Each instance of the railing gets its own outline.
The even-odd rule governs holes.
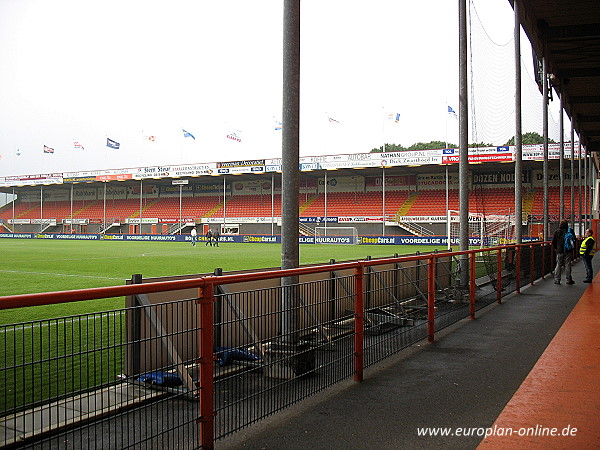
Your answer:
[[[92,444],[104,448],[131,448],[143,445],[160,448],[212,448],[215,441],[349,377],[361,382],[366,368],[422,339],[435,340],[435,332],[465,317],[474,317],[476,312],[550,272],[552,256],[547,242],[450,253],[438,253],[239,274],[213,275],[165,281],[146,280],[137,274],[128,285],[60,292],[0,297],[0,309],[125,296],[127,307],[118,310],[0,326],[0,344],[3,348],[0,372],[4,392],[0,398],[0,444],[21,447],[84,447]]]
[[[182,222],[184,223],[179,223],[173,224],[169,226],[166,234],[173,235],[173,234],[177,234],[182,230],[188,226],[187,222]]]
[[[314,236],[315,234],[315,230],[314,228],[307,225],[305,223],[299,222],[299,231],[302,235],[307,236]]]
[[[407,222],[397,221],[397,225],[402,228],[412,233],[417,236],[433,236],[434,232],[420,225],[415,223],[411,223]]]

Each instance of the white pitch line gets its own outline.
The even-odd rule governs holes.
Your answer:
[[[122,281],[126,278],[105,277],[99,276],[84,275],[74,274],[50,273],[38,272],[30,271],[26,271],[6,270],[0,269],[0,272],[8,273],[25,274],[47,275],[58,276],[85,278],[101,279],[118,280]]]
[[[117,256],[111,257],[96,257],[88,258],[90,257],[82,258],[56,258],[44,260],[42,259],[37,259],[36,262],[50,262],[50,263],[58,261],[71,261],[69,262],[82,261],[96,260],[107,259],[120,259],[123,257]],[[30,260],[15,260],[8,263],[17,263],[30,262]]]

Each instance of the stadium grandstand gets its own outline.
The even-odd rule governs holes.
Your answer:
[[[268,236],[280,235],[281,219],[281,161],[276,159],[201,163],[187,166],[143,167],[126,170],[107,170],[0,177],[0,191],[10,199],[0,210],[0,225],[4,233],[36,233],[68,235],[95,235],[99,238],[121,235],[169,235],[180,238],[196,226],[202,231],[220,226],[223,236],[263,235]],[[313,237],[315,227],[354,227],[360,236],[416,236],[423,238],[447,235],[447,211],[459,209],[458,149],[432,149],[432,150],[303,157],[300,161],[299,215],[302,223],[301,234]],[[469,212],[473,221],[489,220],[506,221],[511,230],[505,237],[514,236],[514,148],[510,146],[470,148],[470,158],[479,163],[469,166]],[[559,172],[559,145],[551,143],[548,176],[548,210],[551,223],[559,218],[559,205],[566,205],[566,218],[589,216],[590,185],[584,172],[579,176],[579,145],[575,143],[573,183],[567,175],[562,200]],[[538,238],[544,211],[542,144],[524,147],[522,232],[525,237]],[[566,142],[564,157],[569,165],[571,144]],[[574,211],[570,210],[571,189],[573,189]]]

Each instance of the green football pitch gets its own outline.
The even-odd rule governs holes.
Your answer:
[[[224,272],[239,270],[279,267],[281,260],[281,244],[222,243],[219,247],[211,247],[199,242],[196,247],[180,242],[121,242],[99,241],[17,240],[2,239],[0,243],[2,282],[0,286],[0,296],[122,285],[134,274],[141,274],[145,278],[178,275],[212,273],[215,268],[222,268]],[[302,265],[328,262],[332,259],[339,261],[363,259],[369,256],[374,258],[433,251],[436,247],[430,246],[350,245],[325,245],[303,244],[300,248],[300,261]],[[117,309],[125,306],[123,297],[85,302],[1,311],[0,323],[5,324],[52,317],[59,317],[91,312]]]
[[[62,304],[2,310],[0,316],[0,368],[3,379],[9,383],[4,396],[0,396],[0,410],[19,407],[95,386],[102,382],[111,382],[123,371],[125,328],[125,314],[93,314],[98,312],[118,310],[125,306],[124,297]],[[195,247],[183,242],[122,242],[100,241],[18,240],[0,239],[0,251],[2,255],[0,296],[121,285],[135,273],[147,278],[176,275],[212,273],[215,268],[222,268],[224,272],[246,269],[257,269],[279,267],[281,258],[281,244],[223,243],[218,247],[210,247],[200,243]],[[332,259],[339,261],[386,257],[435,250],[432,246],[344,245],[324,245],[306,244],[300,246],[300,261],[302,265],[328,262]],[[53,374],[60,370],[60,383],[55,383]]]

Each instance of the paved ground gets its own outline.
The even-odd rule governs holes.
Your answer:
[[[478,428],[491,426],[533,367],[588,286],[580,282],[585,278],[583,264],[579,262],[572,267],[576,285],[554,285],[551,277],[538,281],[534,286],[523,289],[522,293],[507,297],[502,305],[494,305],[479,313],[476,320],[464,320],[436,336],[438,340],[434,344],[420,343],[366,372],[363,383],[346,382],[217,443],[216,449],[405,449],[475,449],[482,440],[481,436],[422,437],[417,434],[420,427]]]
[[[600,281],[590,285],[532,370],[499,416],[489,434],[479,446],[480,450],[532,448],[557,449],[571,448],[584,449],[600,449],[600,390],[597,383],[600,377]]]

